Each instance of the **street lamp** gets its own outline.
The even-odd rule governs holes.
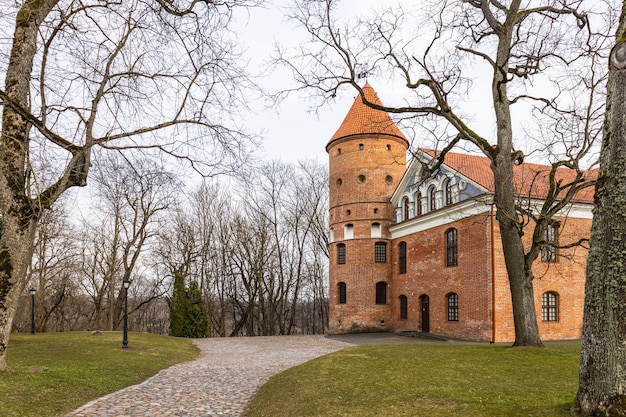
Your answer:
[[[124,301],[123,335],[123,343],[122,348],[127,350],[128,346],[128,289],[131,282],[128,278],[124,278],[123,283],[125,302]]]
[[[29,289],[31,296],[31,334],[35,334],[35,294],[37,290],[34,288]]]

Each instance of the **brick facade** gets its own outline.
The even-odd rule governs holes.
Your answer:
[[[327,146],[329,156],[331,241],[330,246],[329,289],[330,300],[329,333],[344,333],[374,331],[428,331],[433,334],[478,341],[509,342],[515,340],[509,287],[494,210],[489,200],[467,198],[480,183],[473,188],[464,184],[469,180],[442,176],[437,184],[445,183],[448,179],[455,194],[453,201],[445,201],[446,190],[439,189],[431,195],[438,199],[432,212],[417,216],[417,202],[412,201],[410,210],[407,197],[402,197],[403,186],[417,195],[419,183],[407,183],[406,153],[409,143],[385,114],[365,107],[358,96],[344,121]],[[535,262],[534,291],[541,337],[545,340],[574,339],[581,336],[586,255],[586,248],[577,247],[558,251],[557,262]],[[558,238],[561,245],[588,236],[591,224],[589,214],[578,216],[573,212],[559,219]],[[455,265],[447,266],[446,232],[455,228],[456,240]],[[542,295],[549,292],[559,304],[552,309],[551,321],[542,321]],[[368,118],[377,120],[377,126],[385,126],[377,133],[375,127],[360,128]],[[370,86],[363,88],[370,101],[379,100]],[[406,245],[405,268],[401,268],[400,245]],[[386,247],[376,260],[375,249],[377,243]],[[588,213],[589,204],[579,212]],[[527,245],[531,236],[529,232],[525,237]]]

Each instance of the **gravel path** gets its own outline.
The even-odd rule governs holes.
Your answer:
[[[271,376],[293,366],[341,349],[352,344],[319,336],[274,336],[276,337],[220,338],[197,339],[193,341],[202,351],[201,357],[193,361],[168,368],[140,384],[126,388],[91,402],[67,415],[77,417],[158,417],[173,416],[188,417],[227,416],[232,417],[241,415],[247,403],[261,385]]]

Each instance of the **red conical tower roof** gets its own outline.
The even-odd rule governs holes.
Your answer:
[[[405,141],[408,147],[408,141],[390,117],[388,113],[368,107],[362,100],[360,95],[357,95],[353,104],[339,128],[327,144],[327,148],[334,141],[349,136],[364,134],[388,135],[397,137]],[[363,91],[366,99],[370,102],[382,106],[382,103],[373,88],[367,82],[363,89]]]

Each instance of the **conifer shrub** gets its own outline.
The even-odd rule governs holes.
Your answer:
[[[192,280],[187,287],[185,284],[185,275],[178,273],[174,273],[174,279],[173,294],[170,303],[170,320],[169,335],[177,337],[200,338],[208,337],[210,332],[209,318],[206,309],[202,300],[202,293],[197,283]]]

